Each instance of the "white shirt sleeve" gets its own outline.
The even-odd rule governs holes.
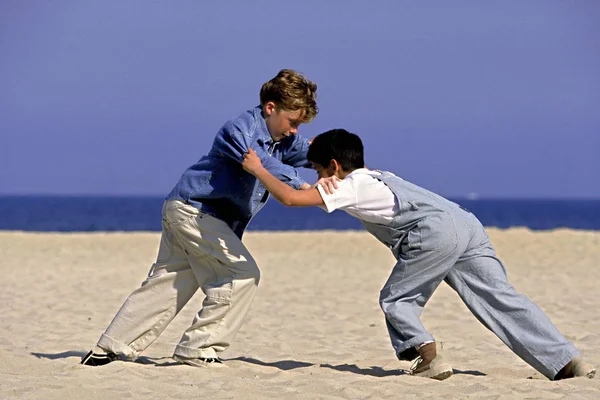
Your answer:
[[[330,213],[337,209],[342,209],[350,207],[357,207],[357,192],[355,182],[352,178],[346,178],[338,183],[338,189],[335,189],[332,194],[326,194],[324,189],[321,185],[317,185],[317,189],[322,197],[325,206],[319,206],[329,213]]]

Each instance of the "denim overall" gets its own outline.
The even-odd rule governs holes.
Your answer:
[[[472,313],[516,354],[527,363],[550,379],[578,353],[575,347],[563,337],[549,319],[530,299],[520,294],[509,284],[504,266],[498,258],[482,225],[473,214],[453,202],[404,180],[388,172],[382,172],[377,178],[389,187],[397,198],[399,210],[390,227],[362,221],[365,228],[380,241],[390,248],[397,261],[388,280],[380,293],[380,305],[385,315],[388,330],[392,344],[400,360],[410,360],[419,355],[414,348],[423,342],[435,340],[425,329],[420,320],[423,308],[443,279],[455,290]]]

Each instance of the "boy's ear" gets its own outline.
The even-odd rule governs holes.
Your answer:
[[[332,159],[330,163],[330,166],[335,172],[340,171],[342,170],[341,165],[337,160],[333,159]]]
[[[264,107],[265,114],[269,116],[273,114],[275,111],[276,106],[274,102],[270,101],[266,103]]]

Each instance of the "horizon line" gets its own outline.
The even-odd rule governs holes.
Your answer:
[[[0,193],[0,198],[13,198],[17,197],[28,198],[40,198],[44,197],[55,198],[166,198],[165,194],[128,194],[106,193],[96,194],[84,193]],[[600,197],[584,196],[510,196],[506,195],[494,196],[484,196],[480,195],[475,198],[471,197],[469,193],[464,195],[441,195],[444,197],[450,199],[473,201],[498,200],[567,200],[600,201]]]

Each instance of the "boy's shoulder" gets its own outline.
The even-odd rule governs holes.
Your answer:
[[[261,122],[262,116],[260,105],[252,108],[225,122],[221,128],[220,133],[238,133],[247,136],[252,136],[261,130],[256,128],[258,128],[264,120]]]
[[[356,169],[346,176],[345,180],[360,181],[369,181],[380,178],[382,176],[382,172],[378,170],[372,170],[365,168]]]
[[[387,178],[391,177],[401,179],[389,172],[377,170],[372,170],[365,168],[360,168],[347,175],[342,182],[347,182],[347,185],[351,187],[355,192],[360,192],[378,190],[382,189],[385,191],[389,190],[386,185],[381,183]]]
[[[366,169],[361,168],[353,171],[340,181],[338,185],[339,187],[343,187],[343,191],[347,193],[358,192],[367,189],[376,180],[374,172]]]

